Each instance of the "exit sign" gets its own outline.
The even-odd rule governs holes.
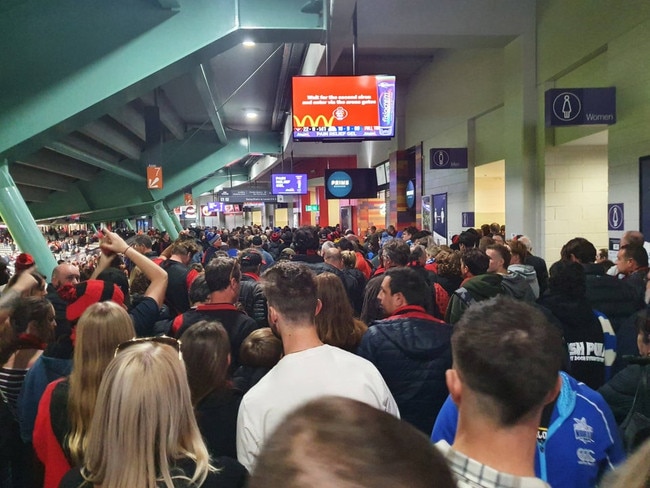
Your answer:
[[[319,205],[306,205],[305,207],[305,211],[308,212],[318,212],[320,207]]]

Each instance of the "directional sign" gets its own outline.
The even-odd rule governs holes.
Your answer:
[[[468,168],[468,152],[467,148],[432,148],[430,151],[430,170],[443,169],[451,169]]]
[[[550,89],[545,92],[545,119],[547,128],[552,126],[616,124],[616,90],[614,86],[605,88],[584,88],[562,89]]]
[[[619,231],[624,230],[624,203],[617,203],[615,204],[608,204],[608,230],[613,231]]]
[[[475,212],[462,212],[462,227],[474,227],[475,223]]]
[[[163,179],[162,168],[158,166],[147,166],[147,189],[163,189]]]

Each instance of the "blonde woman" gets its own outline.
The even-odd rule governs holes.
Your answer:
[[[90,488],[94,487],[127,488],[217,487],[221,488],[240,487],[244,485],[246,476],[244,468],[231,458],[221,458],[219,467],[210,466],[207,449],[201,437],[193,412],[190,391],[178,341],[167,337],[156,337],[147,339],[136,339],[120,345],[115,358],[107,368],[98,393],[96,409],[89,432],[83,467],[69,472],[62,481],[61,488]]]
[[[113,302],[101,302],[90,305],[82,315],[76,327],[76,334],[72,374],[66,379],[58,380],[48,385],[40,401],[33,434],[34,446],[37,455],[45,467],[44,488],[57,487],[63,475],[74,465],[81,465],[87,443],[87,434],[94,411],[99,387],[104,372],[113,357],[115,349],[119,344],[135,336],[131,318],[123,307]]]

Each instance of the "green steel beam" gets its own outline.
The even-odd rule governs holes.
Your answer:
[[[48,247],[45,240],[37,226],[35,221],[16,186],[9,172],[7,159],[0,164],[0,215],[7,226],[19,248],[24,252],[32,254],[37,264],[39,271],[49,277],[56,266],[56,261]]]
[[[217,93],[210,87],[217,87],[210,65],[199,64],[192,72],[192,77],[201,98],[220,142],[225,145],[228,141],[219,111],[221,104]]]
[[[35,218],[40,220],[79,213],[86,214],[111,209],[111,217],[121,208],[125,209],[124,213],[117,215],[116,219],[121,219],[134,214],[127,213],[126,208],[152,205],[156,201],[164,201],[172,207],[182,204],[182,198],[186,188],[192,188],[193,193],[198,194],[211,190],[220,183],[211,184],[210,180],[217,176],[218,170],[251,154],[275,154],[279,151],[280,135],[273,133],[251,133],[247,138],[248,144],[246,148],[239,143],[242,132],[229,133],[230,144],[222,147],[214,141],[214,135],[203,133],[197,134],[190,144],[174,140],[164,144],[162,152],[165,160],[162,164],[164,184],[163,190],[147,190],[145,183],[124,178],[117,174],[105,171],[92,181],[80,181],[70,185],[66,194],[54,192],[46,202],[32,203],[30,209]],[[231,178],[227,172],[221,182],[226,182]],[[237,172],[232,174],[233,178],[241,174]]]
[[[0,17],[0,45],[8,47],[0,51],[0,61],[3,71],[0,83],[0,153],[12,161],[23,157],[159,86],[250,37],[259,42],[323,42],[324,31],[317,16],[300,12],[305,0],[195,0],[184,2],[182,10],[174,11],[155,8],[149,0],[88,0],[81,2],[74,0],[33,0],[19,3]]]

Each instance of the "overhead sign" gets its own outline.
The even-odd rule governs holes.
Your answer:
[[[195,205],[184,205],[180,207],[181,213],[181,218],[190,219],[195,219],[197,215],[196,214],[197,210]]]
[[[467,148],[432,148],[430,151],[430,169],[459,169],[468,167],[468,155]]]
[[[224,203],[220,202],[207,202],[207,207],[210,212],[215,212],[219,211],[223,212]]]
[[[320,208],[320,206],[318,205],[305,205],[305,211],[308,212],[318,212]]]
[[[338,170],[325,169],[325,183],[326,199],[349,199],[376,198],[377,192],[377,184],[376,173],[373,168],[350,168],[352,169]]]
[[[147,189],[163,189],[163,177],[162,168],[159,166],[147,166],[146,170],[147,174]]]
[[[284,195],[299,194],[308,194],[308,178],[307,174],[271,174],[271,192],[276,195],[280,194]]]
[[[608,231],[617,231],[624,230],[624,203],[617,203],[615,204],[608,204]]]
[[[229,189],[227,190],[223,190],[218,193],[218,198],[220,202],[227,203],[236,203],[259,202],[273,203],[277,202],[277,197],[271,193],[270,189]]]
[[[546,126],[599,125],[605,124],[610,125],[616,123],[616,87],[607,88],[550,89],[545,92],[545,112]]]

